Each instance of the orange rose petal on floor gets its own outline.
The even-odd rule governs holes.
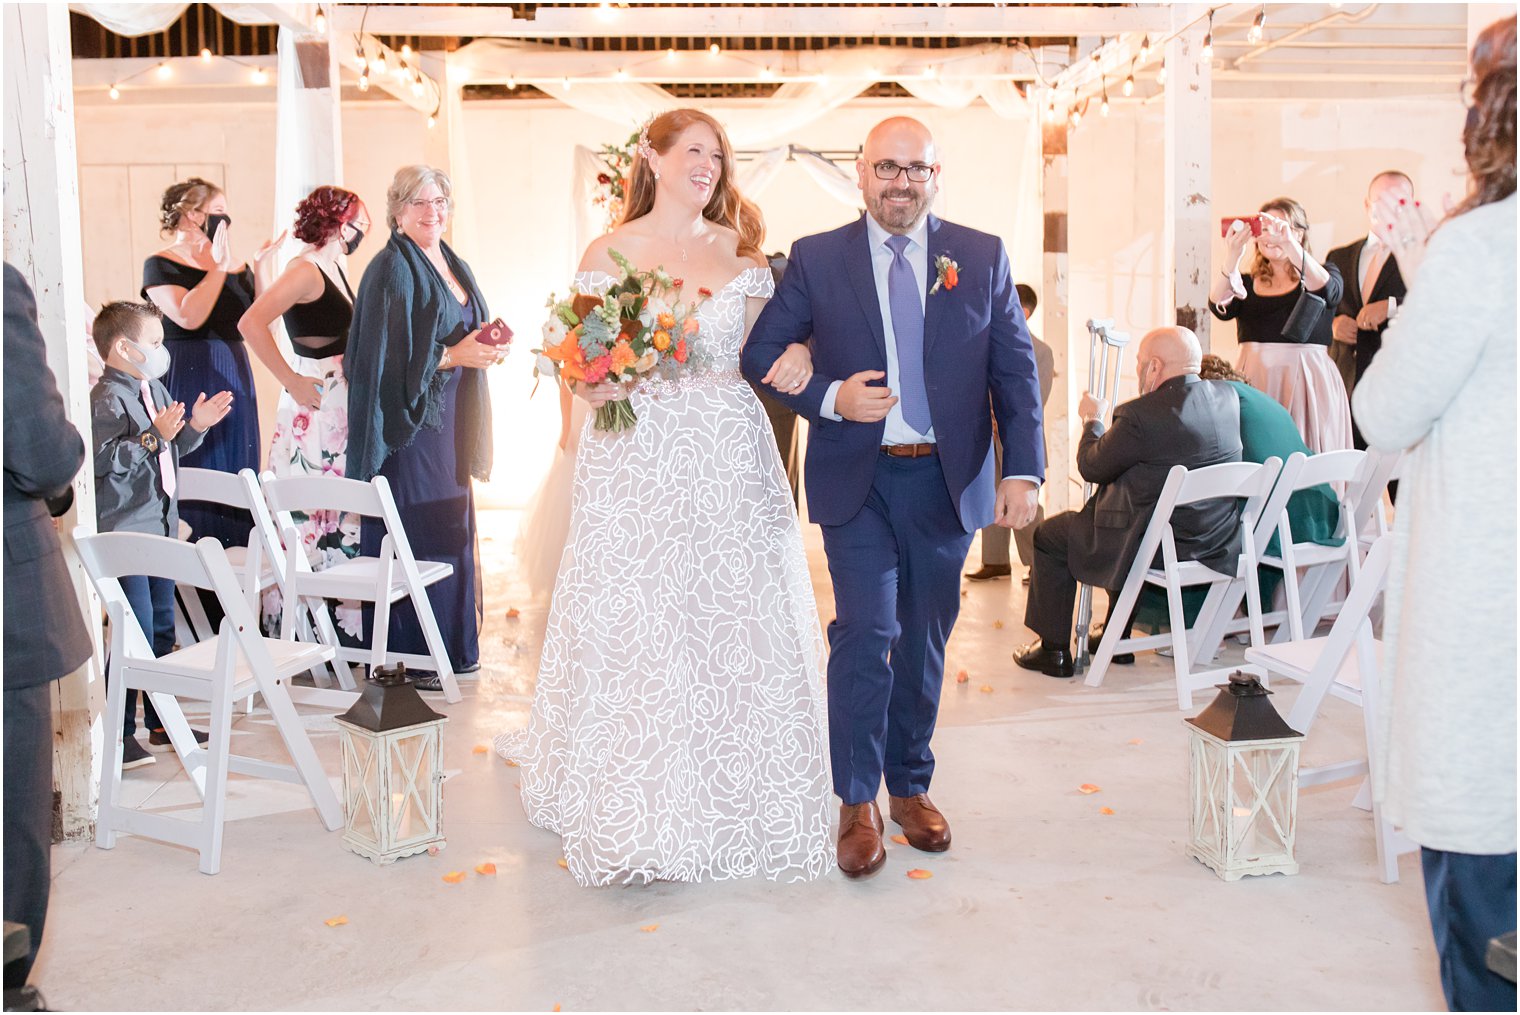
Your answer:
[[[908,845],[909,843],[907,838],[903,835],[898,834],[890,837],[892,842],[902,845]]]
[[[504,764],[509,767],[520,767],[518,761],[508,758],[510,759],[504,759]]]
[[[640,932],[651,933],[657,931],[659,927],[658,923],[639,927]]]
[[[967,683],[969,680],[969,671],[962,669],[957,672],[956,679],[956,683]]]
[[[1089,795],[1100,792],[1101,788],[1095,784],[1085,783],[1078,787],[1079,792],[1085,795]]]
[[[1139,745],[1144,743],[1143,739],[1139,738],[1133,738],[1127,742],[1131,745]]]
[[[329,927],[336,927],[348,924],[348,919],[345,914],[323,921]]]
[[[478,744],[474,746],[472,753],[478,755],[487,754],[489,750],[488,746],[483,744]]]
[[[431,856],[437,856],[439,852],[439,847],[435,846],[428,846],[428,854]]]
[[[564,869],[568,869],[568,863],[566,858],[562,857],[557,860],[558,866]]]
[[[488,862],[475,866],[475,872],[479,875],[488,876],[492,876],[497,873],[497,869],[494,863]]]
[[[992,693],[994,689],[991,685],[983,684],[979,690],[983,693]]]
[[[1112,815],[1116,812],[1111,808],[1106,806],[1099,809],[1099,813],[1102,815]]]
[[[906,876],[911,879],[920,880],[929,879],[933,877],[932,872],[922,869],[911,869],[906,872]]]
[[[552,1009],[553,1012],[561,1012],[561,1004],[555,1004]]]
[[[960,594],[963,598],[968,596],[968,589],[962,589]]]
[[[996,620],[993,624],[994,629],[1002,630],[1004,626],[1004,622],[1001,620]]]
[[[453,884],[459,883],[464,879],[465,875],[463,871],[452,871],[442,876],[442,880],[446,883]]]
[[[520,615],[520,610],[515,607],[507,609],[506,614],[507,619],[517,619]]]

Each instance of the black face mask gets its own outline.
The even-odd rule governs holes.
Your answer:
[[[344,240],[344,251],[346,255],[353,255],[360,245],[365,236],[364,231],[353,226],[354,234],[351,238]]]
[[[223,214],[208,214],[202,227],[205,234],[209,239],[214,239],[218,228],[225,228],[230,226],[231,220],[230,216]]]

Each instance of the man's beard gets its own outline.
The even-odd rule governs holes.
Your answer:
[[[890,229],[900,229],[906,232],[912,231],[920,222],[927,208],[927,200],[923,195],[911,190],[883,190],[871,202],[871,209],[881,225]],[[886,204],[888,198],[905,197],[912,199],[912,204],[899,206]]]

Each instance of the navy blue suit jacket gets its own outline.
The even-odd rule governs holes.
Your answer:
[[[925,307],[925,381],[941,466],[962,526],[970,533],[993,522],[997,478],[1017,476],[1043,477],[1045,464],[1040,391],[1031,341],[1001,239],[930,216],[928,220],[929,288],[935,283],[934,260],[943,254],[958,264],[958,285],[927,296]],[[789,343],[810,341],[815,374],[800,394],[774,392],[777,398],[811,421],[805,475],[810,517],[821,525],[844,524],[857,514],[870,492],[886,424],[837,421],[819,416],[829,384],[865,370],[887,371],[885,336],[875,284],[864,216],[849,225],[796,241],[779,288],[754,325],[741,357],[744,375],[757,384]],[[991,424],[995,415],[1004,445],[1002,477],[995,477]]]

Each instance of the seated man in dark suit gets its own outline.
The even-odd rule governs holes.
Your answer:
[[[1076,460],[1083,479],[1101,485],[1080,512],[1066,512],[1046,520],[1034,533],[1035,554],[1025,624],[1041,638],[1014,655],[1018,665],[1057,677],[1072,677],[1071,632],[1078,582],[1115,591],[1122,587],[1171,467],[1178,464],[1194,468],[1242,460],[1238,395],[1226,383],[1200,380],[1201,348],[1195,335],[1186,328],[1166,327],[1150,331],[1140,342],[1136,368],[1142,395],[1116,408],[1112,428],[1105,429],[1102,418],[1107,406],[1087,392],[1078,406],[1084,426]],[[1233,574],[1240,551],[1238,507],[1224,500],[1176,509],[1173,522],[1179,559],[1200,561],[1211,568]]]

